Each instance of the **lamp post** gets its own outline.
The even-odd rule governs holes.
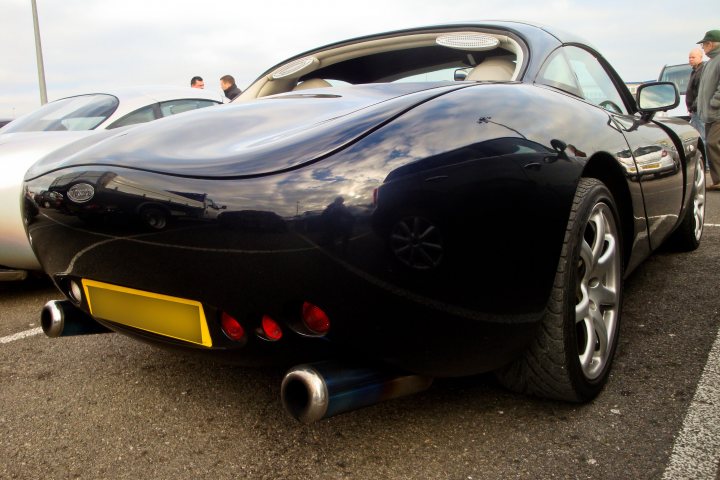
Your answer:
[[[35,41],[36,52],[40,93],[41,105],[47,104],[47,95],[45,79],[44,66],[42,54],[41,40],[40,38],[38,17],[37,12],[36,0],[31,0],[33,17]]]

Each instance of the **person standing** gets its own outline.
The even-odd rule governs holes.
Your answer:
[[[706,150],[709,163],[712,185],[708,186],[707,190],[720,190],[720,54],[720,30],[709,30],[705,35],[703,39],[697,43],[702,45],[703,50],[710,59],[705,66],[700,81],[697,97],[697,113],[701,121],[705,123],[706,143]]]
[[[190,86],[193,88],[204,89],[204,80],[199,76],[195,76],[191,78]]]
[[[220,78],[220,85],[226,97],[231,101],[233,100],[242,93],[235,83],[234,78],[230,75],[225,75]]]
[[[695,48],[689,52],[689,64],[693,68],[690,76],[686,93],[686,105],[690,118],[690,124],[698,130],[703,141],[705,137],[705,130],[704,123],[699,118],[697,114],[697,95],[700,81],[705,64],[702,60],[704,55],[703,49]]]

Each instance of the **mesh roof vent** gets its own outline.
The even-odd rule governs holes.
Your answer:
[[[451,48],[459,49],[463,50],[480,51],[492,50],[499,45],[499,40],[493,36],[474,32],[453,32],[455,33],[445,34],[437,37],[435,42],[439,45]]]
[[[283,78],[297,73],[309,66],[319,62],[315,57],[311,56],[307,56],[291,62],[282,66],[276,70],[272,74],[272,79],[278,79]]]

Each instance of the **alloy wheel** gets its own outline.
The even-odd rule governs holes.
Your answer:
[[[586,378],[593,380],[601,374],[613,350],[612,343],[616,337],[615,332],[618,325],[621,276],[621,270],[618,228],[610,208],[605,203],[598,203],[594,207],[586,225],[580,249],[577,272],[577,280],[575,318],[578,354],[581,368]]]

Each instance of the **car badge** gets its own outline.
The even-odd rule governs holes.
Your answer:
[[[84,203],[90,201],[93,197],[95,192],[93,186],[87,183],[78,183],[69,188],[67,192],[67,197],[72,201],[76,203]]]

